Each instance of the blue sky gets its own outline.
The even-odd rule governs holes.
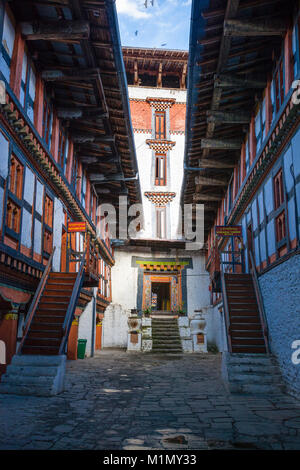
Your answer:
[[[148,7],[145,9],[145,0],[116,0],[121,38],[122,46],[127,46],[157,48],[188,50],[189,42],[190,17],[191,9],[191,0],[154,0],[154,6],[151,6],[150,0],[148,0]]]

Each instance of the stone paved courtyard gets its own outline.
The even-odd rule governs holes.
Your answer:
[[[300,402],[287,395],[275,396],[253,396],[231,395],[226,392],[220,376],[221,355],[189,355],[167,358],[152,354],[130,354],[120,351],[106,351],[93,358],[68,363],[66,392],[56,397],[44,398],[0,395],[0,449],[63,449],[67,450],[82,449],[290,449],[300,450]]]

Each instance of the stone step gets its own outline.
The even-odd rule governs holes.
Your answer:
[[[56,395],[56,392],[51,389],[48,388],[50,387],[36,386],[35,384],[34,391],[33,390],[32,386],[28,385],[21,385],[23,386],[7,383],[0,383],[0,394],[24,395],[27,396],[42,396],[46,397],[54,395]]]
[[[64,382],[66,362],[66,355],[49,356],[29,355],[15,355],[12,359],[11,364],[7,367],[7,371],[1,378],[0,393],[9,393],[19,395],[46,396],[54,395],[62,392],[64,387]]]
[[[38,376],[36,377],[45,376],[55,376],[57,372],[57,367],[53,366],[26,366],[10,364],[7,368],[6,373],[5,375],[12,376],[32,376],[30,377]]]
[[[20,365],[20,366],[24,365],[27,366],[31,365],[38,366],[56,366],[61,365],[62,360],[62,356],[48,356],[26,355],[14,355],[12,359],[11,364],[16,365]]]
[[[27,375],[23,374],[20,376],[21,375],[9,374],[5,373],[2,377],[3,383],[7,382],[6,383],[18,385],[33,385],[31,386],[39,385],[43,385],[50,386],[53,382],[53,376],[49,376],[45,375],[41,376],[35,375]]]
[[[251,394],[260,395],[273,395],[280,394],[284,393],[285,389],[283,385],[272,384],[244,383],[234,382],[230,382],[229,388],[231,393]]]
[[[181,346],[181,342],[177,341],[176,342],[172,341],[166,342],[161,342],[153,341],[153,346],[155,345],[159,345],[163,346],[168,347],[168,346],[173,344],[176,345],[177,348],[179,344],[180,348]]]
[[[182,349],[176,348],[178,349],[171,349],[165,350],[167,349],[162,349],[156,348],[158,349],[152,349],[152,353],[156,353],[171,354],[177,354],[175,353],[181,354],[183,353]]]
[[[263,372],[259,373],[255,372],[255,373],[251,372],[235,373],[231,372],[229,372],[229,377],[230,381],[249,384],[247,383],[259,383],[264,385],[269,384],[280,384],[280,382],[281,378],[279,374],[269,374],[269,375]]]

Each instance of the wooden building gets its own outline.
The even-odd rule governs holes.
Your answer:
[[[101,347],[101,320],[105,309],[111,300],[111,268],[115,261],[109,235],[98,231],[99,218],[95,208],[105,201],[117,205],[119,195],[126,195],[130,204],[140,202],[140,190],[130,117],[126,81],[114,2],[67,0],[17,0],[0,2],[0,34],[1,38],[0,67],[1,90],[0,155],[0,339],[6,350],[5,362],[0,367],[5,368],[16,351],[17,342],[21,342],[22,353],[56,354],[65,347],[70,333],[69,357],[76,358],[78,330],[85,308],[93,303],[93,318],[97,317],[96,347]],[[32,300],[40,301],[39,325],[31,324],[33,304],[29,310]],[[60,317],[52,327],[46,313],[52,309],[66,319],[63,325]],[[44,279],[52,265],[52,274]],[[42,299],[40,296],[45,283],[46,287]],[[83,272],[78,275],[80,261]],[[92,302],[94,288],[98,291]]]
[[[228,351],[239,352],[264,352],[269,349],[278,359],[284,378],[292,388],[300,390],[299,374],[291,360],[293,340],[299,340],[299,229],[300,203],[299,102],[297,90],[300,71],[299,42],[299,5],[297,1],[261,0],[204,0],[193,2],[191,26],[187,110],[187,134],[185,152],[185,172],[181,203],[203,203],[205,212],[205,238],[207,246],[207,267],[211,277],[211,302],[220,321],[225,322]],[[229,271],[246,280],[249,272],[256,276],[261,292],[260,319],[250,319],[255,312],[249,310],[250,290],[247,310],[240,293],[240,307],[234,315],[230,297],[230,288],[221,276]],[[216,236],[216,226],[236,226],[242,226],[242,239]],[[223,293],[227,291],[229,302],[227,306]],[[248,326],[241,327],[241,321]]]

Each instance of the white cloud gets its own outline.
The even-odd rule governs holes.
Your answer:
[[[116,3],[118,14],[121,14],[126,15],[135,19],[138,19],[149,18],[151,15],[145,11],[142,10],[143,7],[142,4],[138,4],[138,0],[116,0]]]

